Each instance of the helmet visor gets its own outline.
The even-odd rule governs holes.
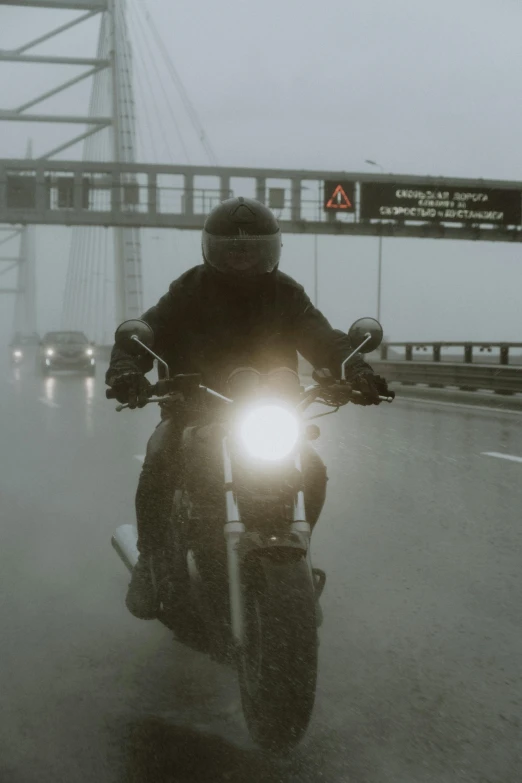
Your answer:
[[[221,273],[241,277],[251,277],[268,273],[274,270],[280,260],[281,248],[281,235],[279,231],[275,234],[251,236],[246,235],[234,237],[212,235],[203,229],[202,242],[203,255],[206,261]]]

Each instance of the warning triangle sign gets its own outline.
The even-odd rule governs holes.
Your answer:
[[[326,204],[326,208],[333,209],[352,209],[353,205],[345,192],[341,184],[339,184],[335,189],[329,200],[328,200]]]

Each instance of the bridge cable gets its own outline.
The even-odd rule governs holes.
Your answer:
[[[105,231],[103,275],[102,303],[103,321],[101,331],[101,340],[105,342],[106,331],[108,326],[109,317],[107,305],[107,289],[110,282],[108,274],[108,264],[109,250],[108,246],[109,242],[109,232]],[[111,336],[110,335],[112,341],[112,334]]]
[[[171,117],[183,152],[188,163],[190,163],[190,158],[173,105],[169,97],[161,72],[159,68],[150,43],[144,31],[143,25],[140,25],[134,10],[132,3],[129,7],[131,11],[134,20],[133,25],[138,29],[147,50],[147,55],[149,60],[152,64],[165,101],[165,105]],[[161,118],[160,111],[156,107],[156,112],[157,120],[160,126],[169,159],[174,163],[171,150],[171,144],[169,144]],[[148,76],[148,72],[141,53],[137,36],[135,36],[136,45],[136,49],[144,70],[146,74],[149,85],[151,84]],[[154,100],[154,90],[150,86],[150,92]]]
[[[82,265],[81,258],[82,245],[81,240],[83,233],[79,227],[73,232],[71,243],[64,301],[64,305],[62,318],[66,320],[68,326],[73,327],[74,316],[77,312],[73,305],[78,300],[78,292],[81,287],[78,283]],[[95,75],[91,94],[89,110],[93,114],[97,108],[97,94],[99,90],[98,86],[99,82]]]
[[[143,106],[143,112],[145,116],[145,123],[149,138],[154,158],[156,162],[160,162],[160,158],[158,154],[154,134],[152,129],[150,113],[147,110],[147,103],[145,99],[146,95],[151,97],[154,104],[154,114],[158,114],[157,106],[155,101],[151,83],[147,70],[144,66],[143,68],[134,70],[136,82]],[[142,152],[145,159],[146,152],[144,128],[141,119],[141,112],[137,116],[137,120],[139,124],[143,150]],[[143,64],[143,60],[141,50],[136,48],[136,52],[141,64]],[[144,88],[143,81],[144,76],[146,78],[149,89]],[[163,134],[164,132],[163,126],[161,126]]]
[[[73,325],[85,328],[87,320],[87,313],[91,310],[90,273],[93,244],[93,233],[102,229],[96,227],[81,227],[77,229],[79,236],[79,243],[76,258],[73,262],[77,269],[75,284],[72,293],[72,315],[76,323]],[[95,78],[91,98],[90,113],[99,114],[103,99],[102,92],[102,78]],[[86,157],[92,160],[100,157],[97,153],[103,146],[103,139],[88,138],[84,147]],[[97,195],[95,190],[94,195],[94,201]]]
[[[147,9],[139,5],[137,7],[144,16],[147,24],[158,45],[159,50],[165,61],[169,72],[184,105],[188,115],[211,164],[215,166],[219,165],[210,141],[195,109],[191,102],[182,80],[176,69],[168,51]]]
[[[73,233],[70,250],[64,299],[64,306],[62,312],[62,320],[67,322],[68,326],[78,325],[78,315],[79,309],[77,305],[80,299],[80,293],[86,294],[81,283],[84,264],[83,258],[86,242],[87,233],[89,229],[76,227]],[[91,114],[97,114],[102,73],[96,73],[94,79],[89,104],[89,110]],[[84,149],[92,149],[95,141],[91,136],[84,144]],[[106,131],[101,130],[97,137]],[[100,56],[100,44],[97,52]],[[98,138],[95,143],[99,143]]]
[[[81,320],[81,324],[88,324],[88,329],[91,329],[93,306],[93,280],[95,262],[96,244],[97,236],[102,229],[99,227],[87,227],[85,231],[85,250],[82,267],[82,272],[83,276],[81,289],[83,294],[82,299]],[[91,160],[99,157],[103,158],[103,138],[88,144],[89,150],[89,157]],[[94,112],[100,113],[103,105],[103,97],[102,81],[98,80],[94,88],[95,98]]]

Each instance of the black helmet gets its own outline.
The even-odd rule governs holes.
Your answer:
[[[219,272],[231,277],[250,278],[272,272],[278,265],[281,252],[281,234],[277,220],[269,208],[256,200],[240,197],[226,200],[213,209],[206,219],[202,235],[202,249],[205,262]]]

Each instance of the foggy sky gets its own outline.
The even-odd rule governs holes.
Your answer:
[[[522,7],[516,0],[440,0],[434,4],[410,0],[329,1],[325,3],[297,0],[231,0],[227,2],[166,0],[130,0],[129,24],[135,50],[136,86],[142,158],[152,162],[187,162],[175,130],[171,112],[179,119],[190,163],[209,164],[160,57],[152,66],[153,41],[144,34],[135,3],[147,8],[158,26],[222,165],[257,166],[355,171],[370,170],[363,160],[373,158],[388,172],[521,180],[522,114],[520,96],[522,56],[520,38]],[[386,334],[393,339],[520,339],[522,275],[520,247],[496,243],[385,239],[382,318]],[[320,269],[319,305],[335,325],[343,328],[360,315],[375,314],[377,239],[321,237],[319,241]],[[194,233],[155,230],[144,232],[145,307],[153,303],[180,271],[200,262],[199,237]],[[41,331],[58,325],[71,230],[40,227],[38,233],[39,319]],[[73,68],[23,66],[1,63],[0,108],[11,108],[79,71]],[[0,48],[12,48],[75,15],[69,12],[1,7],[0,12]],[[81,131],[81,127],[0,123],[1,157],[24,157],[27,138],[33,137],[35,156]],[[311,237],[285,237],[282,268],[300,280],[311,294],[313,246]],[[93,21],[31,51],[35,53],[94,55],[98,22]],[[88,82],[40,105],[33,110],[86,113],[90,86]],[[12,306],[5,296],[1,301],[0,327],[10,332]],[[79,158],[82,150],[77,146],[58,157]],[[171,109],[165,104],[164,89],[171,100]]]

